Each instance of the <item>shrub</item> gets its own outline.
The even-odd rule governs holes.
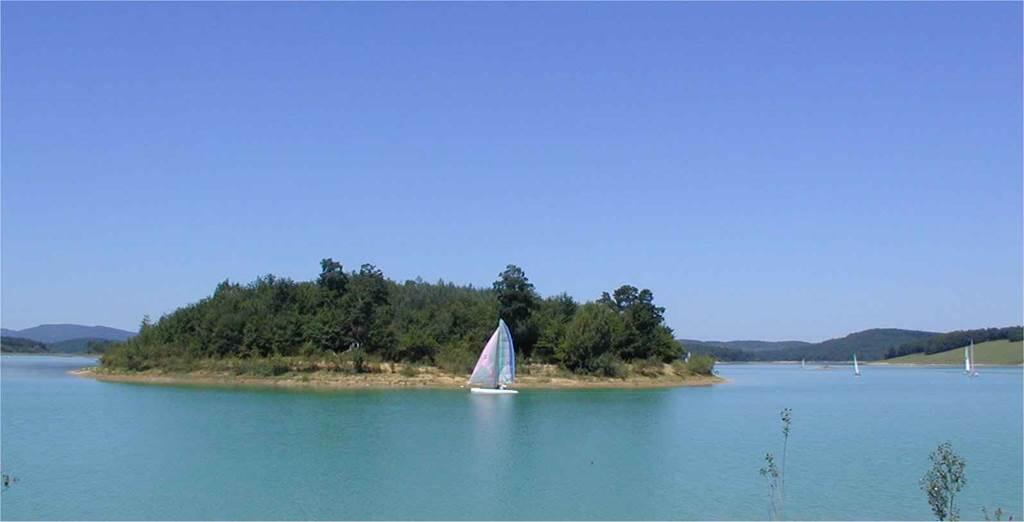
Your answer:
[[[687,364],[682,361],[679,360],[672,362],[671,367],[674,374],[680,377],[684,377],[688,376],[692,374],[689,369]]]
[[[457,342],[443,346],[436,355],[436,364],[443,370],[450,373],[462,375],[467,375],[471,373],[475,366],[478,356],[474,349],[472,352],[468,342]]]
[[[402,366],[400,373],[403,377],[411,378],[416,376],[418,372],[417,372],[416,368],[411,365],[407,364]]]
[[[593,373],[600,376],[624,379],[628,374],[628,368],[618,356],[606,352],[596,358],[593,362]]]
[[[368,368],[366,362],[366,354],[362,349],[359,348],[349,351],[349,357],[351,361],[353,370],[357,373],[362,373],[367,372]]]
[[[398,355],[398,359],[408,361],[417,362],[424,361],[433,362],[439,349],[437,341],[420,330],[414,330],[402,336],[399,340],[400,349]]]
[[[714,370],[715,360],[712,356],[704,354],[692,354],[689,361],[686,364],[689,371],[694,374],[703,375],[712,375]]]
[[[653,356],[646,359],[635,360],[632,364],[633,370],[641,375],[648,377],[657,377],[663,375],[663,364],[660,358]]]

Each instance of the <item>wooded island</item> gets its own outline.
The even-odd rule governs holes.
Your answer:
[[[509,264],[489,289],[455,285],[449,282],[426,283],[419,279],[398,283],[388,279],[374,265],[363,264],[358,271],[345,271],[341,264],[329,258],[321,261],[321,271],[316,281],[300,282],[267,274],[246,285],[223,281],[211,296],[181,308],[153,322],[144,319],[137,336],[108,348],[95,374],[111,376],[138,373],[231,375],[268,378],[285,376],[314,381],[325,373],[356,375],[399,373],[409,381],[428,374],[437,376],[433,382],[457,383],[471,372],[476,359],[499,317],[507,323],[513,335],[519,372],[525,385],[571,379],[597,384],[622,380],[634,385],[681,385],[688,379],[705,384],[713,381],[713,357],[694,354],[687,362],[650,290],[624,285],[592,302],[578,303],[565,293],[541,298],[521,268]]]

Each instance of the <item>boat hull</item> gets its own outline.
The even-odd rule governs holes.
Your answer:
[[[470,393],[487,394],[517,394],[518,390],[506,389],[477,388],[475,387],[470,389]]]

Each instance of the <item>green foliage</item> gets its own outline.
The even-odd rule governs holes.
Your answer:
[[[540,363],[554,363],[558,362],[556,355],[559,346],[564,338],[567,326],[575,315],[578,308],[577,303],[566,293],[542,300],[538,309],[534,314],[532,319],[539,333],[539,337],[531,355],[531,359]]]
[[[557,358],[565,368],[578,373],[592,373],[596,368],[596,361],[598,357],[611,352],[616,338],[621,335],[622,325],[620,317],[607,307],[597,304],[589,303],[581,306],[566,328],[565,334],[556,353]]]
[[[990,514],[986,507],[982,507],[982,511],[985,521],[1002,521],[1006,516],[1005,520],[1013,520],[1013,515],[1005,513],[1002,509],[998,507]]]
[[[725,343],[705,342],[690,340],[681,340],[680,343],[682,350],[691,354],[691,359],[693,355],[700,354],[708,355],[712,357],[716,360],[727,361],[755,361],[758,355],[754,352],[726,346]]]
[[[691,354],[690,358],[686,363],[687,368],[691,373],[701,375],[713,375],[714,370],[715,360],[713,356],[702,354]]]
[[[1024,327],[1019,326],[1015,327],[1011,327],[1008,332],[1007,339],[1012,342],[1018,342],[1024,340]]]
[[[531,357],[533,346],[537,343],[538,335],[536,324],[530,321],[532,315],[537,306],[539,298],[524,272],[520,267],[510,264],[499,274],[499,278],[493,285],[500,307],[499,312],[500,316],[507,324],[513,337],[514,343],[524,359]]]
[[[632,364],[633,371],[641,375],[649,377],[657,377],[663,374],[664,371],[663,362],[659,359],[655,357],[649,357],[651,358],[634,360]]]
[[[48,353],[46,344],[28,339],[10,336],[2,336],[0,339],[0,352],[5,353]]]
[[[664,308],[653,304],[653,293],[647,289],[640,290],[630,285],[623,285],[610,296],[606,291],[597,302],[604,305],[619,314],[623,321],[623,327],[616,341],[616,351],[625,360],[656,358],[668,363],[680,356],[679,347],[673,337],[671,329],[664,326]]]
[[[954,452],[949,442],[943,442],[928,456],[933,465],[920,480],[920,487],[926,493],[930,507],[938,520],[959,520],[959,510],[955,501],[956,494],[966,485],[965,468],[965,461]]]
[[[620,359],[618,355],[607,352],[597,357],[594,361],[592,373],[598,376],[623,379],[629,375],[629,369],[625,363]]]
[[[347,353],[349,362],[351,360],[352,369],[357,373],[365,373],[369,372],[369,367],[367,364],[367,359],[365,351],[360,348],[356,348]]]
[[[782,422],[782,431],[784,439],[781,467],[776,464],[774,455],[770,452],[765,455],[765,466],[759,470],[761,476],[765,478],[769,488],[770,510],[768,519],[777,520],[783,517],[785,501],[785,481],[786,459],[788,447],[788,440],[790,432],[792,419],[792,411],[789,407],[780,411],[780,418]]]
[[[469,373],[500,315],[512,328],[519,362],[555,363],[576,372],[622,377],[632,361],[671,362],[681,354],[650,291],[623,285],[605,302],[579,305],[565,293],[544,299],[538,296],[522,269],[510,264],[491,288],[481,289],[442,281],[432,284],[418,279],[400,284],[385,278],[380,269],[366,263],[357,271],[345,272],[340,264],[327,257],[316,280],[303,283],[267,274],[246,285],[223,280],[210,296],[176,310],[154,322],[144,319],[137,336],[109,347],[101,360],[106,367],[132,371],[193,368],[197,365],[223,368],[216,361],[231,361],[230,371],[254,375],[274,375],[297,371],[300,358],[310,367],[335,371],[373,371],[381,361],[436,365],[455,373]]]

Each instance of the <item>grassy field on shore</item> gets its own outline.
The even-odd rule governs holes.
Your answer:
[[[975,345],[975,362],[979,364],[1000,365],[1018,365],[1024,363],[1024,341],[1010,341],[1003,339],[981,343]],[[958,365],[963,364],[965,346],[951,350],[927,355],[922,353],[912,354],[885,360],[886,363],[909,364],[943,364]]]

